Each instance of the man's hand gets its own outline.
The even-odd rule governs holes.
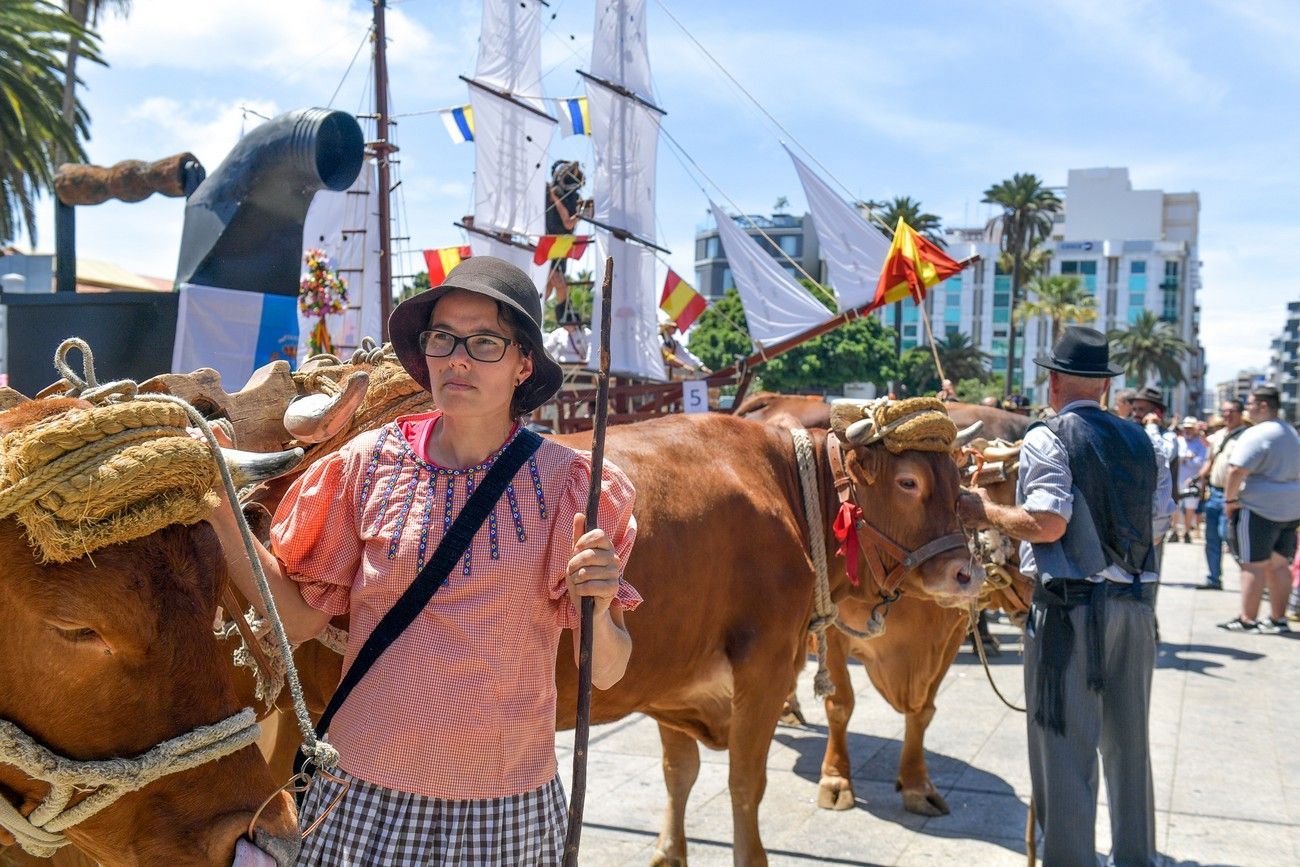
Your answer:
[[[981,487],[974,486],[962,490],[959,496],[957,505],[958,515],[963,522],[981,529],[990,526],[988,519],[988,506],[992,503],[987,490]]]

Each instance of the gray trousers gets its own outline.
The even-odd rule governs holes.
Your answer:
[[[1100,693],[1091,691],[1086,684],[1087,650],[1087,605],[1077,606],[1068,613],[1075,632],[1072,654],[1065,672],[1065,735],[1042,729],[1033,719],[1037,706],[1040,647],[1044,608],[1034,605],[1026,637],[1024,669],[1028,717],[1028,754],[1037,819],[1043,831],[1042,859],[1045,867],[1096,867],[1095,832],[1100,755],[1106,779],[1113,844],[1109,863],[1123,867],[1157,864],[1154,802],[1148,731],[1149,706],[1156,648],[1154,607],[1126,594],[1105,599],[1104,671],[1105,685]]]

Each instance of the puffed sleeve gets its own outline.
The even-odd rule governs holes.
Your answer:
[[[271,548],[291,579],[299,583],[303,599],[313,608],[334,615],[347,614],[350,604],[350,590],[362,559],[364,544],[357,531],[355,487],[349,449],[345,448],[313,463],[294,483],[276,509],[271,530]]]
[[[568,595],[567,565],[572,553],[572,531],[574,515],[585,511],[591,472],[590,454],[580,451],[572,464],[556,510],[546,572],[550,579],[550,597],[555,606],[557,622],[560,628],[572,629],[578,627],[578,614]],[[606,461],[602,471],[599,525],[610,538],[620,564],[620,582],[614,604],[626,611],[634,611],[640,604],[643,598],[622,576],[635,540],[637,527],[633,512],[635,501],[635,490],[627,476],[613,463]]]

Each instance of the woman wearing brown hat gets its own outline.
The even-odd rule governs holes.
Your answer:
[[[318,773],[303,804],[301,822],[310,825],[344,789],[342,799],[304,845],[298,864],[559,864],[567,809],[554,758],[555,662],[562,629],[577,629],[576,601],[585,595],[596,598],[593,683],[606,689],[622,677],[632,646],[622,618],[641,598],[620,576],[635,537],[634,490],[619,468],[605,464],[599,526],[607,529],[584,532],[590,457],[522,430],[520,418],[555,395],[561,371],[542,349],[540,298],[525,273],[498,258],[475,257],[454,268],[443,284],[403,302],[389,320],[393,346],[404,368],[432,394],[437,411],[405,417],[358,436],[336,453],[313,464],[279,505],[264,562],[291,641],[317,635],[333,615],[351,615],[342,693],[351,669],[404,591],[444,564],[445,581],[354,685],[329,725],[330,740],[341,756],[337,780]],[[480,512],[487,509],[463,554],[454,545],[462,515]],[[235,576],[248,598],[256,598],[246,561]],[[233,542],[233,526],[218,529]]]

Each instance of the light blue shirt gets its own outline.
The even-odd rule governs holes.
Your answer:
[[[1017,501],[1020,506],[1030,512],[1048,512],[1058,515],[1068,522],[1072,516],[1074,497],[1080,493],[1073,483],[1067,451],[1059,437],[1045,426],[1039,424],[1028,431],[1021,446]],[[1163,443],[1157,444],[1153,437],[1157,472],[1152,504],[1153,543],[1161,538],[1168,527],[1174,508],[1169,456]],[[1020,570],[1026,575],[1038,576],[1031,542],[1020,542]],[[1121,583],[1131,583],[1131,576],[1114,564],[1090,577],[1091,581],[1111,580]],[[1069,403],[1061,409],[1060,414],[1082,407],[1101,407],[1097,401],[1080,400]],[[1159,579],[1156,572],[1144,572],[1141,576],[1142,582],[1153,582]]]

